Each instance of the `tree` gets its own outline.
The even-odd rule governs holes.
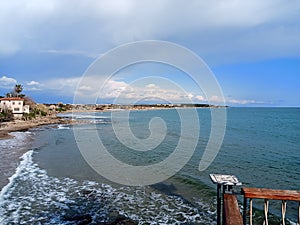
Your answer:
[[[2,112],[0,114],[0,122],[8,122],[14,120],[14,117],[12,111],[6,108],[4,108]]]
[[[13,93],[6,93],[5,96],[7,98],[11,98],[13,95]]]
[[[16,84],[14,89],[14,93],[15,91],[17,98],[23,90],[23,85],[19,84]]]

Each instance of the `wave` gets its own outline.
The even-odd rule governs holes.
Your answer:
[[[61,125],[58,125],[57,129],[61,130],[64,129],[62,130],[69,129],[70,129],[70,126],[68,126],[60,124]]]
[[[150,187],[122,187],[116,188],[106,184],[100,184],[96,182],[90,181],[79,182],[69,178],[57,178],[48,176],[45,170],[41,169],[33,160],[34,151],[30,150],[21,157],[21,161],[14,175],[9,179],[9,183],[4,187],[0,193],[0,224],[9,224],[13,223],[20,224],[74,224],[73,218],[82,218],[87,215],[92,221],[92,223],[111,222],[116,216],[122,216],[138,222],[140,224],[177,224],[188,223],[197,224],[201,223],[208,224],[214,224],[215,213],[210,211],[211,206],[200,201],[196,201],[192,204],[177,196],[163,194],[154,190]]]
[[[1,140],[0,141],[0,149],[8,148],[10,149],[14,149],[18,147],[22,147],[24,146],[24,142],[26,142],[28,138],[32,133],[32,132],[27,131],[25,132],[12,132],[9,134],[13,136],[13,138],[12,138]]]
[[[88,115],[76,115],[72,117],[75,119],[105,119],[110,117],[101,116],[89,115]]]
[[[74,113],[71,113],[67,114],[60,114],[57,116],[61,117],[77,119],[106,119],[111,117],[101,115],[97,114],[99,115],[92,113],[94,114],[88,113],[78,113],[72,114]]]

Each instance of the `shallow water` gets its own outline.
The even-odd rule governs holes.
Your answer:
[[[31,132],[13,132],[9,134],[14,137],[4,140],[0,140],[0,189],[8,183],[8,178],[13,175],[17,166],[18,165],[20,156],[22,156],[30,147],[31,142],[34,134]]]
[[[91,215],[94,223],[101,222],[106,222],[118,215],[123,215],[142,224],[146,223],[151,224],[178,224],[185,223],[208,224],[214,224],[214,212],[211,212],[210,206],[201,202],[195,202],[191,204],[180,197],[175,195],[166,195],[150,187],[113,187],[107,184],[102,184],[92,181],[79,181],[68,178],[59,178],[48,176],[47,172],[39,167],[33,160],[32,156],[36,153],[32,150],[24,154],[15,174],[11,177],[9,185],[4,188],[0,195],[0,223],[3,224],[13,223],[18,224],[28,224],[37,223],[48,224],[72,224],[75,222],[69,220],[75,215]]]

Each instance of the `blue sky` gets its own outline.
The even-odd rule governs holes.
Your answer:
[[[202,58],[214,73],[223,91],[227,105],[236,106],[300,106],[299,88],[300,84],[300,1],[296,0],[287,1],[281,0],[222,1],[180,0],[117,0],[113,1],[83,0],[72,1],[68,0],[12,0],[0,2],[0,96],[12,90],[16,82],[24,85],[24,93],[41,103],[65,102],[72,103],[75,90],[80,79],[88,67],[98,57],[115,47],[130,42],[146,40],[162,40],[176,43],[189,49]],[[196,102],[206,102],[205,93],[195,87],[189,77],[175,68],[165,65],[147,63],[143,65],[137,65],[126,68],[107,83],[106,92],[98,101],[106,103],[111,101],[134,80],[146,76],[161,76],[177,83],[186,91],[187,95],[178,94],[171,86],[164,86],[161,82],[141,83],[144,87],[135,87],[140,93],[141,99],[148,89],[155,93],[154,97],[183,103],[187,97]]]

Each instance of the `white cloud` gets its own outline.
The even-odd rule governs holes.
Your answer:
[[[218,104],[223,103],[225,100],[225,104],[230,105],[244,105],[261,104],[265,104],[266,102],[250,99],[237,99],[230,97],[224,98],[224,101],[222,99],[220,96],[212,96],[208,98],[210,103],[214,104]],[[205,101],[205,98],[202,98],[203,101]],[[200,100],[201,98],[203,96],[200,96]]]
[[[229,99],[225,101],[228,103],[238,105],[243,105],[258,104],[265,104],[265,102],[261,101],[254,100],[248,99],[240,99],[242,100],[236,99]]]
[[[187,102],[197,100],[195,94],[186,92],[173,84],[169,86],[162,82],[159,84],[150,83],[146,84],[142,82],[130,83],[123,81],[115,80],[111,79],[105,82],[98,76],[92,76],[83,80],[79,77],[67,78],[61,78],[50,80],[44,82],[43,91],[47,92],[51,92],[57,95],[62,95],[72,97],[76,94],[76,103],[88,102],[91,103],[97,100],[111,100],[117,99],[126,103],[142,100],[147,100],[171,102]]]
[[[158,87],[154,84],[150,84],[146,85],[146,88],[154,88]]]
[[[194,96],[192,93],[188,93],[187,96],[190,100],[191,99],[195,97]]]
[[[223,103],[223,98],[219,96],[215,96],[205,97],[196,93],[186,92],[174,83],[168,86],[163,81],[159,81],[156,83],[148,83],[138,82],[128,83],[124,81],[115,80],[111,79],[107,81],[101,80],[101,77],[97,76],[90,77],[84,80],[80,77],[62,78],[53,79],[44,81],[44,85],[37,81],[31,81],[26,83],[26,90],[37,90],[58,95],[73,97],[76,92],[77,98],[77,103],[93,103],[99,100],[107,100],[112,101],[117,98],[118,103],[133,103],[137,101],[149,101],[181,103],[186,103],[190,102],[195,103],[208,103],[218,105]],[[232,97],[227,97],[225,101],[226,105],[242,105],[265,104],[266,102],[249,99],[236,99]],[[0,84],[16,84],[16,80],[3,76],[0,80]]]
[[[145,0],[141,1],[127,0],[103,1],[93,0],[87,1],[81,0],[74,2],[66,0],[46,0],[41,2],[34,0],[12,0],[0,2],[0,53],[5,55],[14,53],[20,50],[28,49],[57,54],[79,54],[94,57],[99,52],[107,51],[112,47],[126,42],[147,39],[159,39],[175,41],[192,49],[205,57],[219,62],[226,61],[254,60],[275,57],[299,56],[300,48],[300,30],[298,29],[300,21],[300,4],[298,0],[285,1],[281,0],[275,1],[271,0],[221,1],[204,1],[192,0],[188,2],[179,0]]]
[[[36,81],[32,81],[25,83],[29,86],[41,85],[40,84],[40,83]]]
[[[34,80],[31,81],[26,83],[25,89],[27,90],[36,91],[43,90],[41,89],[44,85],[36,81],[32,81]]]
[[[71,78],[58,78],[49,80],[44,82],[46,84],[45,87],[45,88],[53,91],[57,91],[58,93],[70,96],[74,95],[74,92],[81,78],[79,77],[73,77]]]
[[[42,50],[39,52],[43,53],[46,53],[58,55],[70,55],[77,56],[75,55],[81,56],[85,56],[91,58],[96,58],[101,56],[102,54],[95,52],[82,51],[76,50]]]
[[[195,98],[196,100],[201,101],[205,101],[204,97],[201,95],[197,95]]]
[[[126,103],[133,103],[137,101],[142,101],[175,102],[189,102],[195,96],[191,93],[184,92],[181,88],[174,86],[176,85],[170,86],[166,86],[166,84],[162,83],[160,85],[151,83],[150,84],[142,85],[142,82],[133,83],[129,84],[123,81],[118,81],[110,80],[105,86],[105,88],[101,91],[100,98],[117,98],[122,104],[122,101]]]
[[[90,86],[84,85],[79,87],[79,91],[91,91],[92,89],[92,87]]]
[[[7,88],[12,88],[13,90],[14,85],[17,84],[17,80],[16,79],[5,76],[2,76],[0,79],[0,87]]]

